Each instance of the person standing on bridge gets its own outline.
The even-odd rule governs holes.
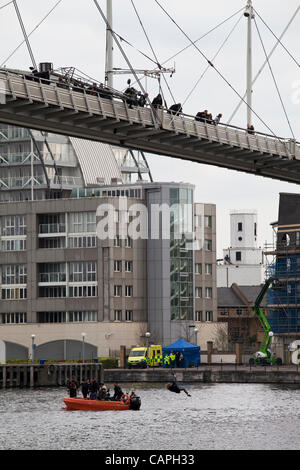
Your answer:
[[[220,112],[215,118],[214,120],[214,124],[217,125],[219,124],[222,117],[222,115]]]

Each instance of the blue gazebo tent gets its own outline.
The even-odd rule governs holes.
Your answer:
[[[192,362],[195,367],[200,366],[200,346],[195,345],[188,342],[182,339],[178,339],[177,341],[168,346],[162,348],[163,353],[163,364],[165,368],[164,360],[165,356],[173,351],[175,354],[177,350],[178,351],[183,354],[183,362],[180,367],[188,368]]]

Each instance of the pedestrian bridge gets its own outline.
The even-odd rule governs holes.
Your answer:
[[[300,183],[300,144],[293,140],[260,133],[248,134],[244,129],[220,124],[216,125],[196,121],[193,116],[183,115],[175,116],[162,109],[155,109],[149,106],[130,108],[120,94],[111,99],[104,98],[96,94],[90,94],[86,90],[76,91],[67,86],[62,87],[58,84],[44,79],[30,79],[28,74],[0,69],[0,122],[8,124],[92,140],[119,146],[226,168],[295,183]]]

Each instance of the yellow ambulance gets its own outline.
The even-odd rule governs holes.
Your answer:
[[[135,367],[140,368],[147,368],[147,362],[149,367],[158,367],[162,366],[162,345],[150,345],[148,348],[148,355],[146,347],[135,347],[131,349],[128,359],[128,369]]]

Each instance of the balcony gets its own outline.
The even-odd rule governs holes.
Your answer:
[[[39,276],[39,283],[62,283],[66,282],[66,273],[61,273],[55,272],[57,273],[40,273]]]
[[[66,224],[64,223],[53,223],[49,224],[40,224],[39,227],[39,235],[56,234],[66,233]]]

